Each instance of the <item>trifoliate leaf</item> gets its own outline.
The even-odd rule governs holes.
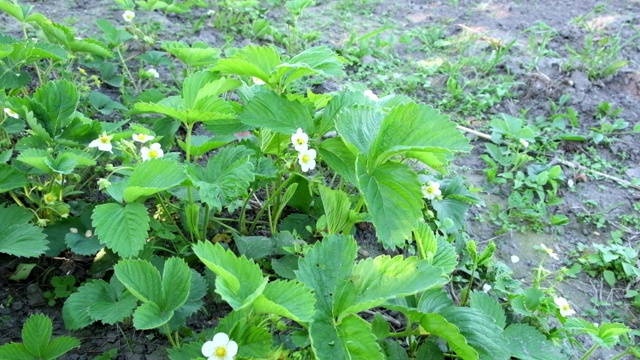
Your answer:
[[[357,245],[355,241],[352,237],[334,235],[325,238],[320,242],[316,243],[305,255],[305,257],[299,260],[299,268],[296,272],[298,280],[310,288],[314,290],[317,302],[316,308],[325,316],[333,316],[336,298],[339,289],[342,284],[349,281],[357,253]]]
[[[370,324],[356,315],[349,315],[340,322],[336,323],[330,318],[322,317],[315,320],[310,324],[309,333],[312,348],[317,359],[353,359],[384,360],[385,358],[378,343],[372,332]]]
[[[262,276],[262,271],[258,265],[244,256],[237,257],[230,251],[225,249],[219,244],[214,245],[209,242],[200,242],[193,246],[194,252],[205,265],[216,274],[216,291],[233,309],[238,310],[250,305],[263,291],[267,283],[267,279]]]

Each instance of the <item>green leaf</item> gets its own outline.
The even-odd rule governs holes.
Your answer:
[[[94,39],[88,38],[79,40],[75,39],[69,43],[68,48],[71,51],[75,53],[85,53],[98,56],[104,58],[113,58],[114,54],[110,51],[106,45]]]
[[[367,155],[378,134],[381,125],[383,120],[383,115],[379,108],[368,105],[363,105],[355,104],[350,107],[343,110],[335,116],[335,125],[339,134],[344,140],[357,148],[361,154]]]
[[[361,92],[343,92],[333,96],[322,112],[315,120],[315,126],[318,133],[325,134],[334,128],[335,120],[338,114],[356,105],[365,105],[370,104],[370,100]]]
[[[50,134],[55,135],[61,133],[62,129],[71,121],[70,117],[75,111],[79,101],[79,97],[75,85],[66,80],[56,80],[47,82],[36,90],[32,98],[42,105],[42,109],[44,113],[33,111],[36,116],[42,116],[38,119],[44,123]]]
[[[309,322],[315,313],[314,305],[315,299],[311,291],[301,283],[294,281],[277,280],[267,284],[262,295],[254,302],[253,309],[256,313],[273,314],[283,316],[298,322]]]
[[[250,183],[254,181],[253,163],[248,160],[255,152],[242,146],[222,148],[215,156],[209,158],[205,169],[197,165],[188,165],[186,173],[196,187],[200,188],[200,195],[204,202],[208,203],[213,208],[221,208],[212,206],[216,203],[226,204],[228,200],[236,198],[249,190]],[[211,192],[213,187],[220,190],[216,192]]]
[[[66,336],[61,336],[52,340],[48,345],[45,351],[45,359],[50,360],[56,359],[71,350],[80,346],[80,341],[74,337]]]
[[[118,46],[125,43],[129,39],[133,38],[133,35],[126,31],[122,29],[117,28],[110,22],[106,20],[100,19],[96,21],[96,25],[102,30],[103,34],[103,38],[113,47]]]
[[[26,175],[10,165],[0,163],[0,193],[6,192],[11,190],[25,186],[30,183]]]
[[[451,323],[441,315],[433,313],[428,313],[423,316],[420,322],[421,327],[425,329],[426,331],[447,341],[448,346],[463,360],[474,360],[479,358],[478,352],[468,344],[464,336],[456,325]]]
[[[100,321],[106,324],[115,324],[130,316],[137,304],[138,300],[128,291],[117,293],[115,289],[109,284],[102,280],[97,280],[92,283],[88,283],[83,286],[83,290],[78,289],[78,297],[82,299],[87,306],[86,310],[93,321]]]
[[[166,311],[162,309],[154,302],[142,303],[134,312],[133,317],[133,323],[135,328],[141,330],[145,330],[157,328],[167,323],[173,315],[174,311]]]
[[[174,312],[174,315],[170,321],[169,324],[171,331],[176,331],[181,327],[185,326],[187,318],[201,309],[203,303],[202,299],[207,293],[208,286],[203,276],[191,268],[191,280],[188,298],[184,304]]]
[[[386,358],[386,359],[403,360],[410,360],[409,355],[408,357],[407,350],[396,340],[388,339],[384,339],[380,344],[383,352]]]
[[[88,238],[84,234],[78,233],[69,233],[64,234],[65,244],[68,248],[76,254],[81,255],[94,255],[104,247],[100,242],[97,236],[92,236]]]
[[[233,309],[238,310],[250,305],[261,295],[266,285],[268,280],[262,276],[262,271],[258,265],[244,256],[238,258],[230,251],[225,249],[219,244],[214,245],[209,242],[200,242],[193,246],[194,252],[205,265],[216,274],[216,291]]]
[[[141,197],[152,195],[159,192],[170,189],[181,184],[186,178],[182,165],[175,161],[161,158],[156,158],[138,164],[134,169],[129,180],[128,185],[124,192],[124,201],[131,203]]]
[[[257,260],[276,254],[276,244],[273,239],[263,236],[242,236],[234,233],[234,243],[237,247],[240,254],[245,256],[250,259]]]
[[[43,314],[36,314],[29,317],[25,323],[22,330],[22,338],[24,345],[33,356],[41,358],[45,356],[46,347],[49,343],[52,333],[52,323],[50,318]]]
[[[256,77],[268,83],[270,82],[269,76],[273,69],[281,63],[280,57],[273,47],[250,45],[238,51],[228,59],[220,59],[213,68],[223,74],[230,74]]]
[[[290,59],[289,61],[278,66],[272,79],[278,84],[282,83],[285,88],[295,81],[305,76],[314,75],[327,76],[340,76],[344,75],[343,68],[343,62],[337,57],[335,53],[325,46],[321,46],[307,49]]]
[[[164,296],[162,286],[162,281],[160,273],[151,263],[145,260],[132,260],[126,259],[118,262],[114,267],[114,273],[117,278],[136,298],[144,303],[152,302],[156,304],[162,304],[164,300]]]
[[[91,91],[87,99],[92,106],[102,114],[106,115],[110,115],[114,110],[118,110],[125,111],[129,109],[123,105],[119,102],[112,100],[109,96],[95,90]]]
[[[311,345],[317,359],[330,359],[334,360],[351,359],[383,360],[385,359],[368,322],[355,315],[350,315],[337,324],[330,319],[323,317],[313,321],[310,325],[309,330]]]
[[[148,214],[147,210],[144,205],[137,203],[131,203],[124,205],[110,203],[96,206],[93,212],[92,218],[95,231],[101,242],[121,256],[126,257],[136,256],[145,245],[148,234],[150,220]]]
[[[6,207],[0,204],[0,252],[16,256],[31,257],[38,257],[48,249],[46,237],[41,228],[35,226],[28,223],[31,220],[32,214],[29,210],[13,205]]]
[[[320,185],[318,188],[322,202],[327,225],[327,233],[331,235],[339,233],[349,229],[353,223],[353,219],[355,215],[351,209],[351,203],[348,196],[345,192],[338,190],[332,190],[331,188]]]
[[[410,238],[412,230],[417,226],[418,220],[422,218],[422,210],[423,206],[421,186],[416,174],[409,166],[399,163],[385,163],[372,169],[365,169],[363,158],[358,158],[357,169],[359,187],[364,197],[367,208],[372,217],[372,221],[375,226],[378,238],[386,248],[404,247],[405,239]]]
[[[471,307],[478,310],[492,318],[495,322],[500,328],[504,328],[506,324],[506,318],[504,310],[498,302],[493,298],[487,294],[483,292],[472,292],[470,297],[471,303]]]
[[[335,137],[323,141],[318,149],[319,154],[327,164],[332,169],[345,180],[355,186],[358,184],[355,171],[356,155],[348,148],[340,137]]]
[[[187,300],[191,286],[191,278],[192,274],[189,267],[183,259],[175,257],[172,257],[165,262],[163,271],[162,282],[163,301],[158,303],[163,310],[170,310],[172,311],[182,306]]]
[[[439,312],[447,321],[457,326],[469,345],[478,352],[480,360],[508,360],[510,357],[510,352],[507,346],[509,341],[502,335],[502,330],[490,317],[475,309],[469,308],[464,308],[452,307]]]
[[[449,181],[443,182],[442,200],[435,200],[431,202],[439,221],[444,222],[448,219],[453,220],[453,226],[447,229],[448,233],[452,233],[462,229],[466,221],[466,213],[471,204],[479,203],[480,199],[471,193],[467,189],[464,184],[464,178],[457,176]]]
[[[47,160],[50,159],[50,154],[46,150],[40,149],[26,149],[21,151],[16,160],[22,162],[42,171],[44,173],[50,173],[52,172],[48,164],[47,165]]]
[[[453,302],[447,295],[442,288],[436,288],[423,292],[418,301],[417,309],[423,313],[437,313],[442,310],[453,306]]]
[[[100,299],[100,288],[96,286],[92,286],[92,283],[86,283],[79,287],[77,292],[70,295],[65,301],[62,312],[65,327],[70,330],[76,330],[88,326],[96,320],[89,316],[88,308],[92,304]]]
[[[211,65],[217,61],[221,51],[217,48],[213,48],[203,42],[194,42],[191,47],[183,42],[168,41],[162,43],[162,48],[169,53],[175,56],[180,60],[185,63],[186,66],[192,68]]]
[[[281,96],[270,90],[266,89],[262,89],[246,104],[239,117],[242,123],[256,127],[262,127],[277,132],[290,135],[296,133],[297,129],[301,128],[308,134],[313,134],[313,123],[311,114],[308,108],[300,102],[296,100],[290,100],[283,96]]]
[[[379,257],[362,260],[355,265],[348,281],[343,283],[339,290],[335,303],[335,314],[339,319],[349,314],[354,314],[383,304],[390,299],[412,295],[433,288],[442,286],[447,280],[440,268],[434,267],[425,260],[421,261],[416,257],[403,258],[402,256],[391,257],[387,256],[379,256]]]
[[[357,245],[355,241],[352,237],[334,235],[325,238],[309,249],[304,258],[299,260],[299,267],[296,273],[298,280],[303,283],[314,291],[317,302],[316,308],[325,316],[334,314],[334,300],[341,285],[349,281],[356,257],[357,253]]]
[[[505,329],[503,334],[509,342],[508,346],[512,357],[523,360],[561,360],[566,359],[566,355],[561,354],[552,342],[548,341],[544,335],[534,328],[526,324],[512,324]]]
[[[7,360],[24,360],[37,359],[25,348],[24,344],[18,343],[8,343],[0,346],[0,358]],[[0,3],[0,6],[4,3]]]
[[[370,159],[376,163],[383,163],[393,156],[402,153],[412,154],[426,152],[445,152],[470,151],[469,140],[456,128],[456,124],[446,116],[429,106],[411,102],[397,106],[390,111],[381,124],[379,133],[372,148]]]

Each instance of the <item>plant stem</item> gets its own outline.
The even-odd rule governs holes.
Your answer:
[[[164,329],[167,337],[173,348],[178,348],[177,342],[174,339],[168,325],[168,323],[165,323],[163,326]]]
[[[599,348],[599,346],[598,344],[594,344],[580,359],[581,360],[585,360],[589,358],[595,350]]]
[[[293,175],[279,185],[277,189],[273,193],[273,195],[268,195],[267,199],[253,221],[249,233],[253,233],[258,222],[265,210],[271,211],[270,206],[266,206],[275,200],[274,198],[279,197],[282,190],[289,183],[293,177]],[[271,220],[269,223],[271,224]]]
[[[239,226],[240,231],[243,235],[247,235],[246,222],[246,211],[248,203],[251,197],[254,193],[254,189],[251,189],[249,193],[243,202],[242,208],[240,213]]]
[[[182,237],[186,242],[188,239],[184,233],[182,231],[180,227],[176,221],[171,215],[162,198],[157,192],[156,194],[156,198],[161,206],[167,217],[171,220]],[[174,247],[175,249],[175,245],[174,243]]]
[[[202,229],[202,235],[200,240],[206,241],[207,236],[207,232],[208,224],[210,216],[210,208],[208,204],[205,204],[205,211]]]
[[[116,51],[123,67],[123,69],[129,80],[133,85],[136,92],[139,92],[139,90],[130,71],[122,54],[119,47],[116,47]]]
[[[630,354],[630,350],[628,349],[623,352],[617,355],[610,360],[615,360],[619,359],[628,354]]]

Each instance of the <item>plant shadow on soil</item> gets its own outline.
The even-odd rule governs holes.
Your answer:
[[[460,31],[459,23],[505,41],[516,40],[515,49],[527,47],[523,31],[540,21],[557,30],[558,36],[549,45],[549,49],[562,54],[560,58],[543,57],[533,70],[526,68],[527,56],[508,56],[500,71],[512,74],[519,85],[514,89],[517,97],[499,102],[489,110],[489,114],[507,113],[516,117],[525,112],[528,119],[550,115],[549,99],[557,101],[562,94],[572,95],[568,104],[580,114],[580,129],[585,130],[599,125],[594,116],[598,103],[607,102],[624,111],[619,115],[631,123],[631,128],[640,121],[640,73],[637,63],[632,62],[613,76],[591,81],[584,71],[564,71],[561,67],[567,56],[566,46],[580,47],[584,36],[568,20],[589,13],[596,5],[596,1],[552,0],[526,1],[424,1],[401,0],[392,4],[387,1],[364,1],[353,6],[353,20],[349,23],[328,19],[340,1],[323,1],[310,9],[301,26],[317,27],[323,34],[322,41],[338,48],[348,39],[351,26],[363,31],[379,28],[383,18],[404,30],[418,29],[436,23],[444,24],[446,34],[454,34]],[[532,273],[543,255],[533,247],[542,243],[554,248],[562,255],[575,254],[578,244],[605,243],[611,238],[611,231],[618,229],[620,215],[640,215],[634,206],[640,199],[640,192],[586,172],[565,168],[566,180],[573,179],[574,187],[561,186],[564,203],[551,210],[558,214],[566,215],[570,220],[568,225],[542,233],[512,232],[497,235],[498,228],[483,216],[493,204],[504,206],[508,190],[487,183],[483,170],[486,165],[478,157],[484,145],[482,139],[472,137],[474,152],[457,160],[455,172],[465,177],[470,184],[483,189],[482,195],[488,206],[472,209],[467,229],[471,239],[484,244],[490,239],[496,240],[498,260],[508,263],[514,271],[514,278],[530,282]],[[0,261],[0,344],[20,340],[20,330],[28,315],[42,312],[54,320],[54,335],[70,334],[82,340],[81,347],[66,355],[64,359],[90,359],[111,349],[119,349],[117,359],[164,359],[169,345],[165,338],[156,332],[135,331],[132,327],[95,325],[76,332],[65,331],[62,321],[60,300],[54,307],[48,306],[42,294],[47,289],[37,271],[26,281],[19,283],[7,281],[9,273],[17,263],[16,259],[4,258]],[[617,135],[609,145],[595,145],[596,153],[589,152],[585,143],[560,148],[558,155],[568,159],[619,164],[619,168],[603,168],[602,171],[629,180],[640,178],[640,138],[638,134]],[[34,2],[35,10],[64,24],[64,18],[72,14],[83,27],[80,31],[95,32],[94,20],[105,18],[118,22],[121,13],[110,1],[102,0],[91,4],[79,0],[75,2]],[[602,279],[588,277],[582,274],[576,279],[569,279],[558,291],[570,300],[579,313],[594,307],[591,299],[607,300],[611,304],[622,299],[624,293],[608,287]],[[640,1],[611,0],[607,2],[607,15],[596,18],[602,26],[617,29],[623,25],[640,23]],[[210,327],[229,309],[208,302],[206,315],[201,312],[188,321],[194,332]],[[167,34],[180,34],[186,17],[153,12],[153,19],[159,21]],[[180,40],[206,42],[212,45],[221,45],[222,36],[210,27]],[[584,221],[585,199],[594,201],[605,220],[603,228]],[[64,264],[71,260],[40,259],[38,269],[63,276],[68,271]],[[366,254],[377,255],[383,253],[370,232],[363,231],[359,241]],[[616,309],[631,327],[638,328],[638,312],[624,301]],[[621,57],[630,60],[640,59],[640,47],[633,43],[623,49]],[[627,246],[638,248],[638,232],[629,231],[623,238]],[[0,14],[0,22],[8,33],[15,31],[13,19]],[[85,279],[85,264],[79,263],[71,272],[80,280]],[[415,53],[399,53],[407,63],[419,61]],[[608,359],[616,353],[602,350],[594,358]],[[605,321],[606,308],[600,307],[595,322]],[[634,35],[632,27],[626,26],[620,36],[629,38]],[[518,255],[522,261],[513,265],[509,260],[511,255]],[[566,256],[553,266],[570,265]],[[455,119],[469,121],[481,127],[487,124],[471,119]]]

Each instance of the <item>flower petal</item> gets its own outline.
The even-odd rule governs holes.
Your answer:
[[[238,351],[238,344],[234,341],[229,341],[227,347],[227,355],[232,358],[232,357],[236,356],[236,355]]]
[[[212,341],[213,343],[216,347],[220,346],[224,346],[226,347],[229,342],[229,338],[227,334],[222,332],[215,334]]]
[[[208,341],[204,343],[201,349],[202,354],[206,357],[209,357],[213,355],[217,346],[215,344],[213,341]]]

